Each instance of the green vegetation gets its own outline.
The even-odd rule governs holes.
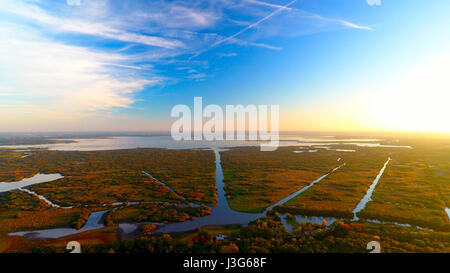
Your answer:
[[[3,236],[6,236],[7,233],[21,231],[41,229],[47,229],[61,227],[75,226],[82,212],[80,209],[75,209],[67,210],[56,208],[51,209],[27,211],[0,211],[0,242]]]
[[[119,241],[103,244],[83,244],[83,252],[88,253],[288,253],[315,253],[326,252],[365,253],[370,252],[366,248],[368,242],[376,240],[380,242],[382,252],[386,253],[393,252],[450,252],[450,234],[442,232],[434,232],[390,225],[383,225],[368,223],[335,222],[327,228],[324,224],[297,223],[296,231],[291,233],[286,231],[280,219],[276,213],[270,213],[268,217],[259,219],[242,228],[226,227],[221,228],[228,236],[220,241],[215,235],[221,234],[218,227],[206,227],[190,233],[170,235],[166,234],[159,236],[145,236],[138,239],[126,241]],[[65,252],[64,247],[47,247],[36,247],[25,250],[31,252]]]
[[[450,141],[446,139],[402,139],[388,144],[409,145],[414,149],[385,147],[358,147],[343,144],[329,148],[311,147],[319,152],[293,153],[306,147],[280,147],[276,152],[261,152],[258,147],[240,147],[221,152],[226,194],[232,209],[247,212],[259,212],[305,186],[345,162],[341,168],[293,199],[269,212],[267,217],[256,220],[246,227],[234,226],[205,227],[191,232],[156,236],[158,226],[147,222],[172,223],[209,215],[216,201],[214,152],[205,150],[136,149],[115,151],[69,152],[34,150],[29,157],[22,157],[23,153],[9,150],[0,150],[0,181],[12,182],[41,173],[60,173],[66,177],[56,181],[34,185],[30,189],[63,207],[73,206],[72,209],[53,208],[37,197],[21,191],[0,192],[0,252],[64,252],[68,239],[82,242],[84,252],[144,253],[214,252],[218,253],[291,252],[367,252],[366,246],[369,241],[380,241],[383,252],[450,252],[450,221],[443,208],[450,207]],[[90,213],[98,210],[109,210],[104,220],[107,227],[53,240],[30,240],[16,236],[6,236],[10,232],[63,227],[82,228]],[[392,158],[373,193],[371,202],[358,215],[362,221],[351,223],[352,211],[364,195],[388,157]],[[293,215],[332,216],[347,219],[330,225],[322,224],[298,223]],[[123,242],[117,224],[123,222],[141,223],[135,235],[141,238]],[[286,222],[293,227],[294,232],[287,232],[277,212],[286,213]],[[167,187],[141,172],[147,171]],[[338,152],[335,148],[356,150],[356,152]],[[394,222],[412,225],[411,227],[394,225]],[[379,223],[368,222],[368,219],[383,221]],[[190,206],[191,201],[203,206]]]
[[[140,227],[141,231],[142,234],[145,235],[150,235],[153,231],[157,229],[158,226],[155,224],[145,224]]]
[[[74,226],[76,229],[80,229],[84,226],[88,219],[91,213],[91,211],[86,209],[83,209],[78,218],[74,224]]]
[[[221,153],[225,187],[229,203],[232,209],[245,212],[262,212],[266,208],[287,196],[302,188],[340,164],[335,160],[339,157],[335,152],[329,151],[323,151],[316,153],[309,153],[297,154],[292,152],[300,148],[290,147],[281,147],[277,150],[272,152],[261,152],[259,147],[251,147],[247,148],[234,148]]]
[[[6,193],[0,193],[0,211],[8,210],[17,211],[28,211],[44,209],[50,206],[42,200],[37,198],[36,197],[22,191],[10,191]]]
[[[110,244],[118,241],[118,229],[114,227],[103,228],[103,229],[87,231],[82,233],[77,234],[57,239],[49,240],[29,240],[25,238],[16,236],[9,236],[0,238],[0,253],[23,252],[38,252],[43,253],[66,252],[66,246],[68,241],[78,241],[82,246],[89,245],[106,244]],[[84,251],[83,246],[82,251]]]
[[[143,204],[123,207],[110,211],[106,216],[108,224],[112,225],[113,223],[128,222],[182,222],[187,220],[191,220],[195,217],[202,217],[210,214],[211,208],[203,206],[199,207],[178,206],[165,203],[151,203],[149,204]]]
[[[450,205],[450,146],[449,141],[424,141],[415,143],[414,149],[396,153],[387,168],[372,196],[373,201],[368,203],[367,208],[358,215],[362,218],[373,219],[410,224],[439,230],[450,231],[450,224],[449,219],[444,209]]]
[[[346,165],[341,167],[338,171],[334,172],[318,183],[300,195],[294,198],[283,205],[277,207],[276,210],[280,212],[288,212],[300,215],[323,216],[342,217],[353,218],[352,211],[356,206],[364,195],[390,154],[394,150],[391,148],[368,148],[358,147],[356,152],[340,152],[341,162],[345,162]]]
[[[61,173],[65,178],[49,183],[34,185],[30,189],[62,206],[77,206],[81,205],[98,206],[117,202],[154,201],[166,201],[178,203],[185,202],[167,188],[142,173],[142,171],[147,171],[159,180],[165,183],[189,201],[201,204],[214,205],[216,201],[215,188],[215,176],[214,155],[212,151],[196,150],[135,149],[134,149],[132,150],[81,152],[39,151],[26,158],[10,158],[4,161],[0,161],[0,181],[17,181],[27,177],[31,177],[38,172],[45,173]]]
[[[60,173],[66,177],[56,181],[29,186],[31,190],[46,197],[54,203],[64,207],[74,206],[72,209],[53,208],[35,196],[19,191],[0,193],[0,242],[0,250],[23,244],[27,239],[12,239],[6,234],[11,232],[64,227],[82,228],[91,212],[112,208],[111,204],[119,202],[168,202],[176,204],[188,203],[168,188],[143,173],[144,170],[165,183],[191,202],[212,205],[216,203],[214,154],[212,151],[196,150],[136,149],[134,150],[90,152],[64,152],[43,150],[35,151],[28,157],[22,158],[19,153],[0,149],[0,181],[17,181],[27,177],[31,177],[37,173]],[[117,208],[117,219],[109,214],[104,223],[111,225],[123,220],[143,221],[178,222],[209,214],[211,210],[206,206],[197,207],[153,203]]]
[[[307,185],[336,166],[345,162],[344,166],[301,194],[286,203],[275,208],[278,212],[288,212],[299,215],[328,216],[353,219],[352,211],[363,197],[389,156],[393,158],[380,180],[372,196],[373,201],[368,203],[367,207],[357,215],[361,218],[408,224],[444,231],[450,231],[450,221],[443,208],[450,207],[450,142],[446,139],[406,139],[386,144],[413,146],[413,149],[388,147],[357,147],[343,144],[332,146],[333,149],[352,149],[356,152],[343,152],[317,147],[318,153],[294,153],[293,151],[302,149],[297,147],[280,148],[275,152],[260,152],[258,148],[236,148],[222,153],[222,159],[227,193],[230,205],[235,210],[251,212],[260,211]],[[337,157],[342,159],[337,163]]]
[[[21,191],[12,191],[5,193],[0,193],[0,240],[2,240],[2,235],[11,232],[59,227],[64,226],[68,226],[77,227],[77,223],[84,213],[82,209],[71,209],[67,210],[58,208],[52,208],[45,202],[33,196]]]

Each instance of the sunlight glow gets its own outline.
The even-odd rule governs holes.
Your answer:
[[[432,62],[406,77],[399,80],[388,87],[377,90],[373,92],[369,101],[368,110],[369,117],[373,120],[374,125],[382,129],[395,130],[446,132],[450,131],[450,109],[448,104],[450,100],[450,80],[448,76],[448,71],[450,71],[450,54],[441,57],[437,60]]]

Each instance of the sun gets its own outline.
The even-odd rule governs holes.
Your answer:
[[[450,79],[447,72],[450,71],[450,54],[449,54],[427,65],[387,87],[378,89],[372,92],[367,101],[367,112],[374,126],[390,130],[424,131],[435,132],[450,132]]]

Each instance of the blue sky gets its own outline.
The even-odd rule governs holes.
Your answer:
[[[442,102],[448,99],[449,82],[446,75],[450,53],[450,2],[443,0],[420,1],[416,0],[345,0],[264,1],[254,0],[188,1],[28,0],[0,0],[0,99],[0,131],[91,130],[164,130],[171,127],[170,110],[176,104],[192,104],[194,96],[202,96],[205,104],[279,104],[282,117],[281,130],[417,130],[450,131],[443,118],[450,114]],[[427,110],[417,114],[417,107]]]

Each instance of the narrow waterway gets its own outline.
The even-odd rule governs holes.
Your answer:
[[[214,149],[215,156],[216,172],[217,205],[211,209],[211,214],[207,216],[193,218],[195,220],[169,224],[157,230],[160,232],[183,232],[195,229],[203,226],[216,225],[223,225],[240,224],[246,226],[251,221],[264,216],[264,213],[245,213],[232,210],[229,205],[226,197],[224,188],[225,186],[223,172],[221,164],[220,152],[225,150],[218,149]]]
[[[211,214],[203,217],[195,217],[192,221],[188,221],[177,223],[173,223],[165,225],[158,223],[161,227],[156,231],[161,233],[172,232],[186,232],[203,226],[220,225],[231,225],[236,224],[246,226],[252,221],[266,216],[267,211],[292,199],[340,168],[345,165],[345,163],[333,169],[333,170],[310,183],[309,185],[279,201],[269,207],[262,213],[248,213],[235,211],[230,208],[226,196],[223,171],[221,161],[220,152],[225,150],[217,148],[213,150],[215,154],[216,175],[217,205],[211,209]],[[16,235],[34,239],[50,238],[48,239],[58,238],[83,232],[88,230],[99,229],[105,227],[100,221],[107,211],[94,212],[90,215],[86,224],[79,230],[71,228],[61,228],[42,230],[10,233],[9,235]],[[315,223],[321,223],[325,219],[330,224],[337,219],[329,217],[314,217],[295,216],[300,221],[305,221]],[[145,223],[121,223],[119,226],[125,234],[136,231],[138,227]],[[159,183],[165,186],[185,200],[185,198],[180,195],[167,185],[146,172],[142,172],[147,175]],[[290,225],[286,224],[285,226],[290,230]],[[284,215],[281,215],[284,223]]]
[[[217,225],[229,225],[238,224],[243,226],[247,226],[249,222],[265,216],[268,211],[273,208],[288,201],[296,196],[297,196],[332,173],[336,171],[345,164],[337,167],[328,173],[317,179],[307,186],[283,199],[269,207],[263,213],[248,213],[235,211],[230,208],[226,196],[223,172],[221,161],[220,152],[225,150],[218,149],[214,149],[216,169],[216,180],[217,196],[218,202],[216,207],[212,208],[210,215],[203,217],[198,217],[191,221],[187,221],[179,223],[175,223],[166,225],[157,230],[159,232],[184,232],[204,226]],[[303,219],[307,221],[308,217]]]
[[[147,172],[146,171],[142,171],[142,173],[143,173],[151,178],[158,183],[169,189],[172,192],[178,197],[184,201],[188,203],[190,203],[186,198],[178,193],[172,188],[165,183],[164,183],[157,179]]]
[[[45,197],[27,189],[19,188],[18,190],[25,192],[29,194],[37,197],[42,200],[46,203],[52,207],[59,208],[67,209],[71,209],[73,207],[62,207],[56,204],[55,204],[49,200]]]
[[[333,169],[333,170],[326,174],[315,180],[307,186],[306,186],[292,194],[279,201],[272,205],[267,208],[266,207],[265,213],[271,209],[272,209],[287,202],[295,197],[299,195],[313,186],[331,174],[338,170],[342,167],[346,165],[345,163],[341,165]]]
[[[371,197],[375,188],[377,185],[386,168],[388,164],[391,160],[390,156],[384,165],[381,169],[379,173],[376,177],[371,185],[365,195],[360,201],[352,212],[353,212],[354,216],[353,221],[358,221],[359,219],[356,215],[365,208],[368,202],[372,201]]]
[[[190,231],[203,226],[222,225],[232,225],[236,224],[246,226],[252,221],[266,216],[267,212],[275,207],[283,204],[296,197],[345,165],[345,163],[335,168],[328,173],[315,180],[305,187],[286,197],[270,206],[263,213],[252,213],[238,212],[231,209],[228,203],[226,196],[223,171],[221,163],[220,151],[226,151],[215,147],[213,150],[215,154],[217,198],[217,206],[212,208],[210,215],[202,217],[195,217],[192,221],[188,221],[177,223],[172,223],[164,225],[163,223],[155,223],[162,227],[155,231],[159,233],[182,232]],[[58,238],[80,233],[85,231],[103,228],[102,220],[108,210],[94,212],[90,215],[86,223],[81,229],[67,228],[59,228],[43,230],[18,232],[7,234],[10,235],[22,236],[32,239],[51,239]],[[356,213],[362,210],[370,199],[372,193],[387,165],[391,159],[389,158],[363,198],[353,212],[355,216],[354,221],[357,221]],[[325,219],[329,225],[341,219],[332,217],[308,216],[295,215],[297,222],[322,223]],[[143,223],[120,223],[119,227],[126,237],[137,230]],[[147,172],[142,172],[156,181],[165,186],[185,200],[183,196],[180,195],[164,183],[155,178]],[[286,222],[285,215],[280,215],[283,223],[288,231],[293,231],[293,227]],[[129,204],[148,203],[146,202],[131,202]],[[446,212],[450,215],[450,210],[446,207]]]

